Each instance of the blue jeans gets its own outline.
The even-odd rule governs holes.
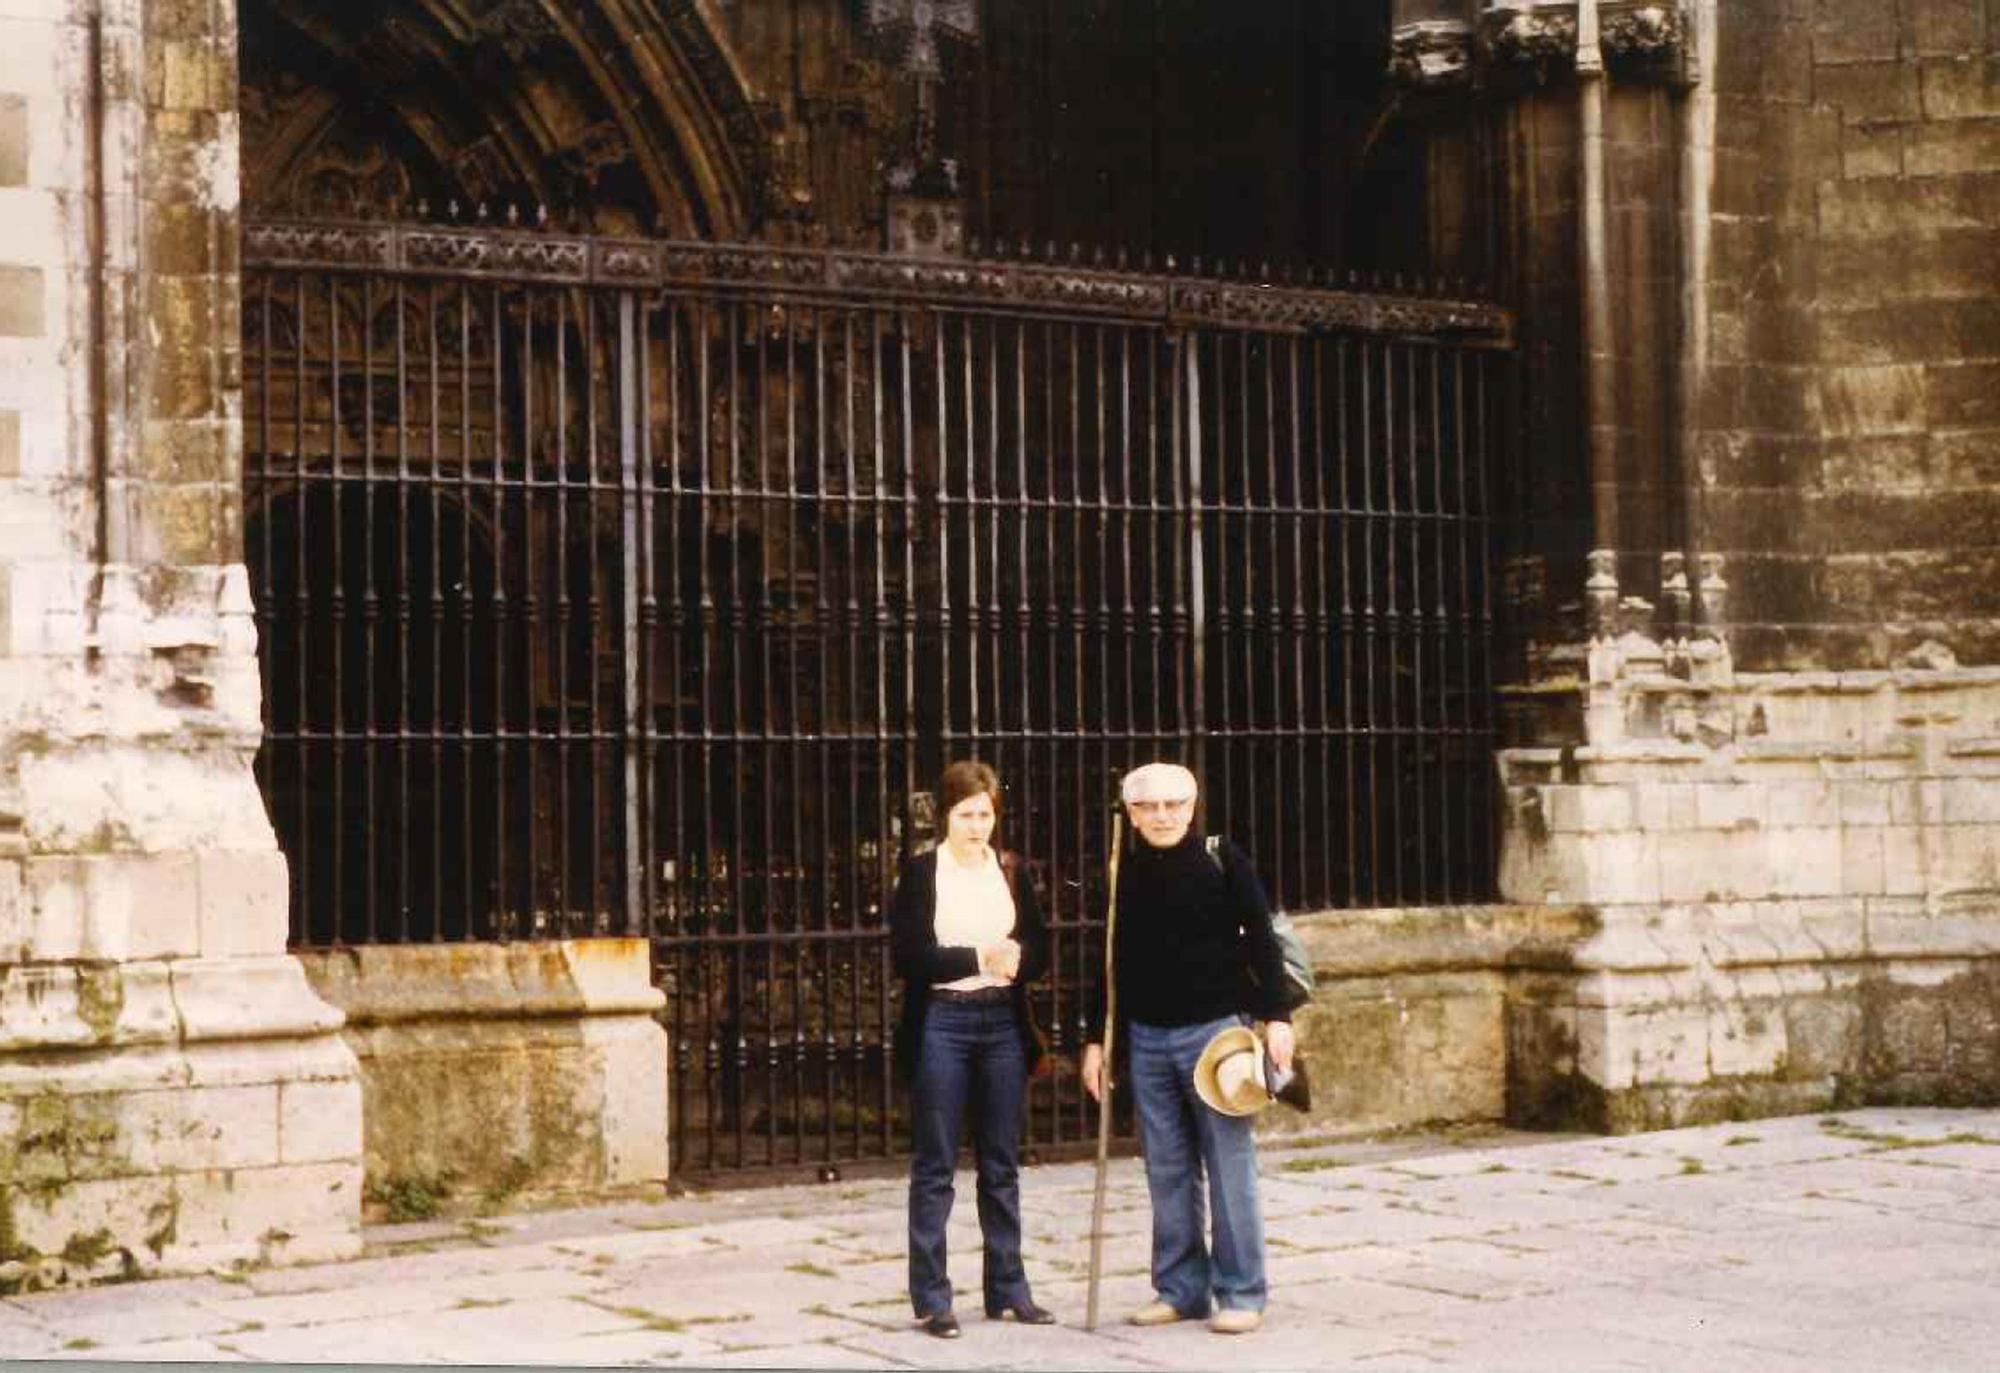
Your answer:
[[[953,1306],[953,1290],[946,1267],[946,1227],[955,1197],[954,1174],[961,1128],[968,1104],[972,1105],[977,1207],[984,1245],[982,1290],[989,1312],[1031,1299],[1022,1259],[1018,1167],[1026,1088],[1026,1062],[1011,1006],[1007,1002],[963,1003],[933,1001],[927,1008],[912,1099],[913,1156],[908,1203],[909,1293],[915,1313],[921,1317]]]
[[[1243,1020],[1231,1017],[1204,1024],[1176,1027],[1130,1024],[1130,1074],[1151,1202],[1153,1222],[1152,1281],[1159,1298],[1187,1318],[1206,1317],[1212,1308],[1262,1310],[1266,1299],[1265,1246],[1258,1196],[1252,1118],[1224,1116],[1202,1103],[1193,1089],[1193,1070],[1203,1048],[1217,1031]],[[1205,1241],[1205,1189],[1214,1213],[1212,1253]]]

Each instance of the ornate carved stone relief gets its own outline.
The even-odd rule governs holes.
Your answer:
[[[1600,13],[1600,44],[1605,62],[1616,72],[1629,75],[1654,75],[1678,80],[1685,74],[1687,25],[1681,6],[1671,0],[1663,4],[1646,0],[1613,0],[1602,5]]]
[[[1390,72],[1393,78],[1413,87],[1438,88],[1462,85],[1469,81],[1473,68],[1472,28],[1464,22],[1432,20],[1401,26],[1392,34]]]

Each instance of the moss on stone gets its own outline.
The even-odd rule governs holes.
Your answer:
[[[382,1206],[390,1223],[404,1223],[434,1219],[440,1214],[451,1194],[456,1177],[448,1170],[434,1174],[416,1173],[392,1175],[369,1184],[368,1200]]]
[[[178,1191],[174,1189],[166,1197],[147,1208],[147,1219],[151,1228],[144,1238],[144,1243],[157,1260],[162,1257],[167,1246],[176,1240],[181,1201]]]
[[[77,1004],[79,1016],[102,1044],[113,1041],[125,1002],[125,990],[121,972],[116,966],[82,966],[77,971]]]

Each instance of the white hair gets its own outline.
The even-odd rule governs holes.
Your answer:
[[[1120,796],[1125,803],[1148,801],[1190,801],[1199,794],[1196,776],[1184,766],[1168,762],[1153,762],[1141,766],[1126,774],[1121,783]]]

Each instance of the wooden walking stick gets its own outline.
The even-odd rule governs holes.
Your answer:
[[[1112,1114],[1112,1068],[1116,1019],[1114,948],[1118,878],[1122,833],[1122,814],[1114,814],[1108,869],[1109,881],[1104,960],[1106,1008],[1101,1066],[1095,1175],[1090,1238],[1085,1329],[1089,1332],[1096,1330],[1102,1254],[1103,1222],[1107,1186],[1108,1152]]]

